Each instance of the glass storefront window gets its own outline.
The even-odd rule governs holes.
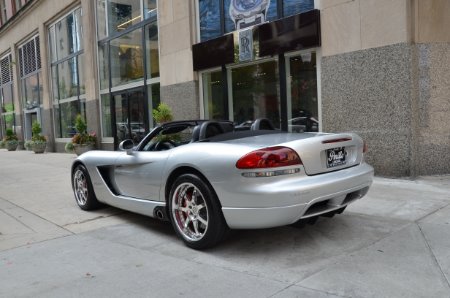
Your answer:
[[[99,50],[98,55],[99,71],[100,85],[100,89],[103,90],[108,88],[109,86],[109,67],[108,60],[109,62],[108,55],[108,43],[103,44],[99,45],[98,50]]]
[[[283,16],[285,17],[297,14],[308,11],[314,9],[314,0],[300,0],[302,1],[296,0],[283,0]]]
[[[233,106],[234,121],[239,124],[259,118],[267,118],[271,120],[275,127],[280,127],[280,106],[279,85],[278,64],[276,60],[231,69]]]
[[[55,24],[54,29],[55,27],[56,60],[60,60],[78,51],[82,48],[81,25],[81,9],[79,9],[74,12],[70,14],[62,20]],[[53,56],[51,60],[55,59]]]
[[[152,78],[159,77],[159,53],[158,32],[158,28],[156,22],[146,26],[145,30],[146,34],[146,40],[147,62],[147,74],[148,78]]]
[[[65,102],[59,104],[60,119],[61,133],[60,137],[65,138],[71,138],[76,132],[74,125],[77,114],[81,114],[81,110],[80,103],[77,99],[73,101]]]
[[[97,0],[96,3],[97,3],[96,7],[97,25],[97,33],[98,41],[107,37],[107,33],[106,28],[107,28],[106,23],[106,0]]]
[[[245,28],[272,20],[277,19],[277,1],[275,0],[270,1],[266,0],[247,1],[231,0],[224,0],[224,7],[225,32],[229,32]]]
[[[55,34],[55,26],[51,26],[49,29],[49,42],[51,46],[50,45],[50,50],[51,62],[53,62],[57,61],[56,47]]]
[[[200,34],[202,42],[203,41],[211,39],[217,37],[221,35],[220,21],[221,17],[220,1],[214,0],[199,0],[200,29]]]
[[[103,137],[113,137],[111,126],[112,121],[111,112],[111,104],[110,95],[108,94],[102,94],[101,97],[101,101],[102,119]]]
[[[10,83],[0,87],[0,114],[3,119],[3,127],[4,131],[9,128],[15,130],[15,122],[14,107],[13,96],[12,83]],[[0,135],[2,131],[0,127]]]
[[[9,85],[3,85],[1,89],[0,87],[1,96],[1,100],[0,102],[2,110],[3,113],[14,112],[13,92],[12,88],[12,84],[7,84]]]
[[[79,88],[79,92],[80,96],[85,94],[86,92],[85,82],[84,75],[84,54],[82,54],[77,57],[78,74]]]
[[[115,32],[119,32],[124,30],[133,25],[140,22],[142,20],[141,13],[141,0],[133,0],[121,1],[122,3],[116,0],[112,1],[108,0],[108,17],[107,15],[108,23],[109,35]]]
[[[145,19],[148,19],[157,15],[157,5],[156,0],[144,0],[144,15]]]
[[[142,42],[142,29],[140,28],[111,41],[110,45],[111,65],[110,69],[111,73],[112,87],[143,79],[144,75]]]
[[[40,99],[41,91],[42,86],[39,84],[38,75],[39,74],[35,74],[23,79],[22,80],[22,98],[24,105],[24,107],[28,109],[32,108],[39,107],[40,103]]]
[[[81,9],[78,8],[67,15],[60,21],[50,26],[49,35],[50,48],[57,51],[50,51],[52,65],[51,65],[53,105],[55,132],[56,138],[69,138],[73,136],[75,132],[74,127],[75,119],[78,114],[85,115],[85,104],[82,100],[82,96],[85,92],[84,67],[84,62],[82,35],[82,22]],[[41,91],[42,88],[42,82],[39,82]]]
[[[63,99],[78,96],[78,87],[77,68],[76,57],[75,57],[58,64],[58,87],[60,99]]]
[[[149,110],[153,110],[153,109],[157,108],[160,102],[160,85],[161,84],[157,83],[148,86],[148,91],[147,89],[149,100]],[[149,121],[153,124],[150,126],[154,127],[156,124],[154,120]]]
[[[290,71],[289,75],[290,79],[290,85],[288,91],[290,88],[290,100],[288,100],[288,125],[289,131],[299,132],[310,131],[317,132],[319,128],[317,83],[316,55],[315,51],[288,58],[289,67]]]
[[[223,90],[223,86],[222,71],[217,71],[213,72],[205,73],[202,75],[203,89],[203,95],[205,114],[205,119],[213,119],[218,120],[227,119],[227,105]]]

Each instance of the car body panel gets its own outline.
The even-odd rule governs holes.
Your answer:
[[[264,228],[290,224],[300,219],[322,214],[342,208],[365,195],[373,177],[373,168],[364,161],[363,142],[360,137],[352,133],[335,134],[319,133],[290,133],[273,131],[269,134],[253,135],[233,138],[233,132],[208,139],[187,143],[166,151],[141,151],[146,147],[141,143],[135,151],[122,152],[90,151],[78,157],[74,164],[82,163],[88,168],[97,199],[101,202],[127,210],[154,217],[157,207],[166,207],[167,194],[171,187],[168,183],[172,173],[181,169],[200,174],[217,194],[226,222],[230,228]],[[290,148],[296,151],[302,160],[302,164],[279,168],[271,168],[270,171],[290,170],[290,174],[268,177],[248,177],[244,175],[257,170],[241,170],[236,167],[236,162],[245,155],[255,150],[272,146],[280,146]],[[344,146],[347,151],[345,164],[327,168],[326,158],[326,150]],[[147,142],[162,129],[155,129],[141,142]],[[200,125],[204,121],[192,124]],[[257,169],[262,172],[268,169]]]

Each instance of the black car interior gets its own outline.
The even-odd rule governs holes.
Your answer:
[[[245,126],[236,126],[230,121],[205,121],[201,120],[197,121],[190,121],[174,123],[162,128],[157,134],[149,138],[147,136],[148,143],[142,146],[140,150],[145,151],[162,151],[171,149],[175,147],[189,143],[200,142],[214,142],[230,140],[266,134],[280,133],[281,131],[277,130],[269,119],[265,118],[258,118],[251,125]],[[190,128],[192,133],[189,140],[179,139],[181,133]]]

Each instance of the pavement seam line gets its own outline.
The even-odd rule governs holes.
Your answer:
[[[328,267],[332,265],[336,265],[342,261],[342,260],[349,254],[344,252],[336,257],[336,261],[331,263],[332,264],[328,265],[324,268],[322,268],[297,281],[295,283],[296,286],[302,286],[298,284],[328,269]],[[409,222],[409,223],[394,230],[390,233],[383,237],[367,245],[353,251],[350,253],[356,253],[369,248],[370,247],[380,242],[393,235],[393,234],[405,229],[414,224],[413,222]]]
[[[443,278],[446,282],[447,283],[447,287],[450,289],[450,282],[449,280],[443,271],[443,270],[438,260],[431,247],[425,234],[422,229],[422,228],[419,223],[416,223],[416,224],[419,229],[431,256],[436,266],[438,267],[441,274]]]
[[[94,218],[87,219],[83,221],[68,223],[69,224],[65,224],[61,227],[66,227],[72,225],[88,223],[89,222],[104,218],[107,218],[119,215],[126,213],[126,211],[122,210],[120,210],[122,211],[114,214],[104,215],[100,215]]]
[[[2,212],[12,218],[17,222],[23,225],[32,231],[32,232],[37,233],[37,231],[36,231],[31,227],[20,220],[11,214],[7,212],[5,211],[7,210],[0,210],[0,212]],[[25,211],[27,210],[23,209],[21,210],[25,210]]]
[[[441,207],[440,208],[433,211],[426,215],[425,215],[422,217],[414,221],[417,223],[421,221],[427,217],[428,217],[450,206],[450,203],[447,204]]]
[[[326,294],[327,296],[330,295],[334,297],[346,298],[350,298],[350,296],[343,296],[325,291],[314,289],[302,286],[297,286],[299,285],[292,284],[280,290],[269,296],[268,297],[268,298],[273,297],[292,287],[297,287],[301,288],[318,293]]]
[[[18,205],[10,201],[5,199],[2,197],[0,197],[0,199],[1,199],[7,202],[20,209],[24,210],[24,211],[29,213],[43,220],[44,221],[56,226],[71,234],[76,234],[69,230],[47,219],[46,219],[39,215]]]

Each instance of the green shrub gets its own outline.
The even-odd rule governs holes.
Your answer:
[[[160,103],[157,108],[152,110],[152,113],[153,117],[157,123],[161,124],[162,123],[169,122],[173,120],[173,116],[171,108],[166,104],[164,103]]]

